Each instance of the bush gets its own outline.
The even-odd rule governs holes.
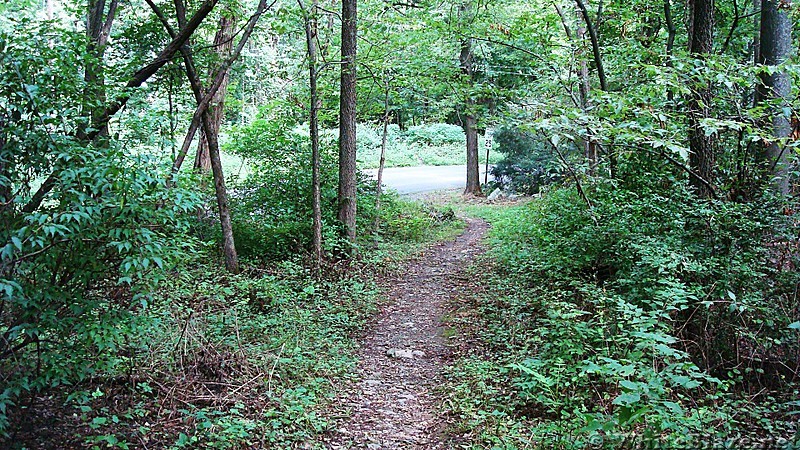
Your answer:
[[[129,157],[113,147],[104,149],[80,148],[66,150],[58,156],[66,168],[58,176],[58,188],[38,212],[26,215],[3,215],[3,220],[14,225],[0,232],[2,242],[7,242],[0,252],[0,325],[3,336],[0,365],[4,386],[0,402],[0,435],[7,425],[6,411],[22,396],[60,385],[69,385],[90,377],[101,376],[128,368],[128,337],[148,320],[141,315],[150,302],[150,291],[175,263],[193,251],[193,239],[187,234],[200,199],[196,194],[179,188],[165,189],[165,179],[157,176],[165,164],[145,156]]]
[[[460,126],[441,123],[429,124],[409,127],[404,134],[406,139],[409,144],[419,144],[433,146],[440,146],[448,144],[465,144],[466,140],[464,132]]]
[[[498,149],[505,157],[493,167],[491,173],[501,188],[511,190],[515,192],[531,195],[539,193],[542,187],[558,181],[562,178],[560,166],[558,162],[543,142],[530,133],[514,127],[505,127],[498,130],[494,136]]]
[[[483,427],[497,427],[486,442],[504,441],[499,425],[512,419],[524,429],[512,432],[537,436],[552,445],[575,446],[604,439],[605,446],[621,446],[632,432],[676,444],[704,435],[711,428],[720,436],[789,436],[795,402],[792,392],[800,354],[796,327],[800,327],[795,292],[800,276],[793,268],[799,262],[795,251],[788,249],[780,230],[794,230],[796,217],[784,215],[780,204],[766,200],[758,203],[702,202],[676,184],[664,190],[662,176],[648,181],[640,178],[635,191],[613,181],[587,186],[586,192],[595,207],[590,210],[574,188],[557,188],[528,206],[511,211],[494,224],[493,235],[499,269],[489,278],[500,294],[480,298],[478,307],[484,319],[482,338],[501,355],[496,363],[503,368],[503,389],[513,389],[506,397],[486,398],[482,410],[498,409],[498,416],[480,419]],[[481,380],[486,368],[479,369],[473,357],[454,369]],[[465,403],[470,390],[462,385],[454,394]],[[758,393],[764,401],[742,403]]]

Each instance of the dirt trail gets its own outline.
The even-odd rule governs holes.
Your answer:
[[[456,287],[451,277],[468,265],[469,260],[482,251],[480,242],[488,227],[484,221],[468,219],[466,231],[454,240],[432,246],[421,258],[410,265],[406,272],[384,284],[391,301],[378,317],[371,330],[361,343],[358,383],[343,398],[337,399],[335,407],[353,413],[336,426],[336,431],[325,436],[325,447],[332,449],[444,449],[441,433],[444,423],[436,414],[436,399],[432,391],[441,382],[442,370],[448,358],[449,350],[442,335],[441,318],[446,312],[446,306]]]

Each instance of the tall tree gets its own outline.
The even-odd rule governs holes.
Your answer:
[[[466,151],[467,177],[464,195],[482,196],[480,184],[477,121],[474,110],[475,103],[471,95],[467,93],[461,114],[461,123],[466,136]],[[463,37],[460,42],[460,53],[459,58],[461,71],[471,88],[474,82],[474,57],[471,37]],[[470,2],[468,1],[459,5],[459,16],[463,22],[470,11]]]
[[[716,138],[714,134],[707,133],[702,125],[703,120],[712,116],[712,102],[713,98],[710,82],[706,79],[700,79],[691,80],[693,84],[688,104],[690,153],[690,167],[693,171],[689,181],[701,198],[708,198],[714,196],[712,185],[716,162],[715,145]],[[702,61],[712,52],[715,21],[715,11],[714,0],[689,0],[690,17],[689,28],[689,49],[692,56]]]
[[[196,131],[201,123],[208,142],[210,164],[212,170],[223,238],[223,251],[227,270],[233,273],[239,272],[238,257],[234,240],[230,208],[219,149],[218,137],[211,123],[211,116],[208,112],[209,106],[217,91],[222,85],[228,69],[240,54],[252,33],[258,20],[268,8],[267,0],[260,0],[255,12],[249,19],[235,48],[227,59],[222,62],[210,86],[205,92],[195,66],[193,56],[187,46],[181,46],[179,50],[184,60],[185,71],[197,104],[184,144],[173,166],[173,173],[178,171]],[[191,25],[192,21],[187,22],[184,0],[175,0],[176,13],[180,31],[176,33],[169,23],[164,14],[152,0],[145,0],[155,13],[170,36],[180,36],[185,28]]]
[[[322,257],[322,223],[321,200],[320,153],[319,121],[318,114],[320,103],[318,88],[318,26],[319,4],[318,0],[312,0],[310,11],[305,12],[305,23],[306,45],[308,60],[310,98],[309,103],[309,137],[311,142],[312,184],[312,220],[313,248],[315,271],[319,273]],[[299,5],[304,9],[302,0],[298,0]]]
[[[351,244],[355,244],[356,236],[357,193],[356,164],[356,93],[357,75],[356,66],[357,44],[357,0],[342,0],[341,57],[342,61],[341,70],[340,94],[339,131],[339,153],[338,218],[344,227],[343,232],[344,236]]]
[[[790,16],[791,3],[785,0],[763,0],[761,11],[759,64],[770,67],[770,70],[763,71],[760,76],[761,82],[756,91],[756,104],[772,101],[771,110],[771,124],[774,139],[765,147],[759,156],[761,169],[766,174],[774,176],[773,188],[783,194],[788,194],[790,189],[788,166],[788,152],[783,141],[792,133],[791,117],[786,112],[791,102],[791,79],[786,70],[780,66],[789,59],[792,49],[792,22]]]

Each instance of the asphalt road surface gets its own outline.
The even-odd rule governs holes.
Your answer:
[[[430,166],[385,168],[383,175],[383,185],[402,194],[416,194],[447,189],[466,188],[466,166],[461,164],[456,166]],[[364,171],[374,178],[377,178],[377,168]],[[484,182],[485,166],[481,165],[480,182]]]

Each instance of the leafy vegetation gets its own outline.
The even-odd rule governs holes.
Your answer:
[[[398,2],[342,0],[342,14],[317,1],[229,1],[7,0],[0,7],[0,444],[13,448],[282,448],[308,446],[332,424],[321,412],[341,383],[353,375],[354,339],[381,301],[377,279],[422,245],[460,230],[453,208],[432,208],[383,191],[356,169],[387,166],[466,164],[467,212],[493,221],[492,250],[461,295],[470,301],[451,320],[461,348],[441,393],[455,424],[449,436],[453,445],[475,448],[697,446],[738,438],[732,447],[797,440],[800,310],[798,302],[798,71],[792,27],[799,13],[789,0],[748,2],[610,0]],[[478,164],[493,163],[496,187],[541,198],[504,209],[473,205],[482,197]],[[484,156],[491,129],[499,151]]]
[[[478,211],[493,220],[493,253],[481,282],[493,288],[474,298],[457,327],[480,341],[483,354],[464,357],[450,372],[454,411],[461,419],[462,430],[476,437],[476,447],[518,448],[535,441],[539,446],[573,448],[599,443],[612,448],[646,442],[693,446],[735,438],[754,443],[765,437],[792,440],[797,391],[793,380],[798,356],[795,288],[799,283],[792,251],[780,245],[763,246],[764,232],[795,222],[767,201],[757,205],[700,202],[674,185],[668,198],[658,189],[646,194],[610,184],[595,184],[586,192],[595,207],[589,211],[575,188],[554,188],[540,200],[504,211]]]

